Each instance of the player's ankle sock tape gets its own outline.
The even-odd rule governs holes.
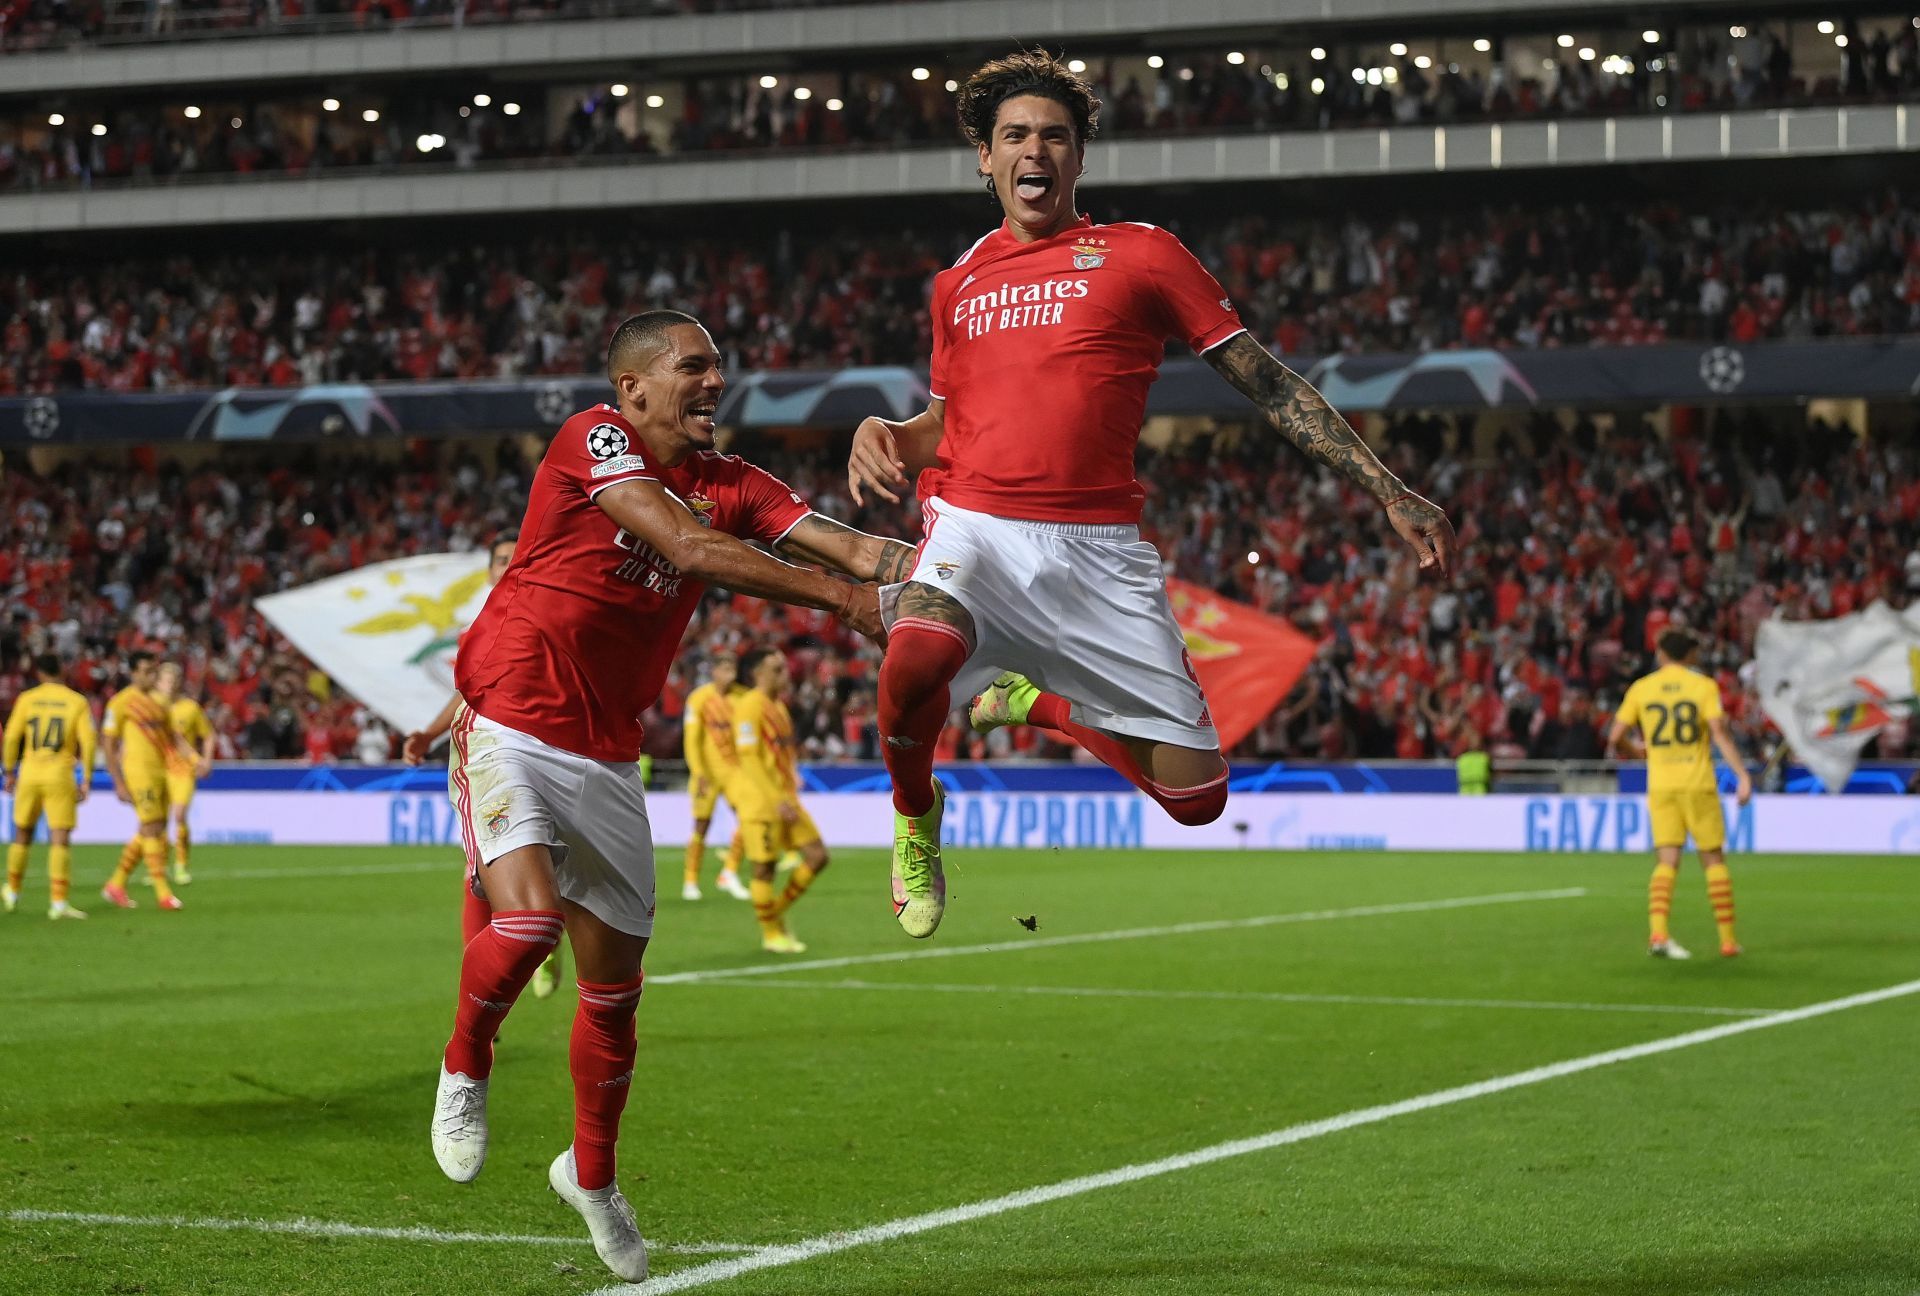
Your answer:
[[[492,1043],[501,1023],[539,965],[556,946],[564,927],[563,915],[556,911],[496,911],[487,927],[470,941],[463,956],[454,1030],[445,1055],[445,1069],[479,1079],[491,1075]]]
[[[883,738],[883,755],[893,783],[895,809],[902,814],[918,818],[933,807],[932,772],[937,741],[950,709],[950,686],[969,655],[962,635],[948,625],[911,617],[894,623],[880,673],[878,695],[878,726]]]
[[[574,1151],[579,1185],[588,1190],[602,1189],[615,1180],[615,1155],[620,1119],[629,1095],[636,1050],[635,1015],[644,980],[638,975],[631,981],[611,984],[577,981],[579,997],[570,1039],[569,1060],[575,1095]]]

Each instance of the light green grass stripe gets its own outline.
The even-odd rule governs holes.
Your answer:
[[[1920,993],[1920,979],[1793,1009],[1593,1054],[1306,1123],[1157,1160],[1031,1188],[966,1205],[903,1218],[856,1230],[835,1232],[733,1258],[696,1265],[637,1284],[619,1284],[595,1290],[590,1296],[660,1296],[729,1280],[751,1272],[790,1265],[842,1251],[880,1243],[1185,1170],[1618,1064]]]
[[[591,1247],[591,1241],[584,1237],[445,1231],[416,1226],[376,1227],[301,1218],[288,1220],[200,1218],[177,1216],[135,1216],[115,1214],[19,1209],[7,1211],[0,1218],[17,1223],[62,1223],[122,1227],[148,1227],[221,1232],[241,1231],[323,1237],[442,1243]],[[683,1254],[751,1253],[758,1248],[739,1244],[701,1243],[693,1244],[656,1245],[654,1249]]]
[[[994,953],[1012,953],[1036,949],[1268,927],[1279,925],[1579,898],[1589,894],[1584,886],[1531,891],[1509,892],[1256,916],[1247,918],[1200,921],[972,945],[929,946],[864,955],[689,971],[648,977],[650,986],[772,975],[855,966]]]
[[[1757,1017],[1775,1013],[1778,1009],[1666,1004],[1637,1004],[1299,993],[1034,985],[991,985],[952,983],[879,982],[853,979],[811,981],[762,978],[751,981],[722,980],[693,983],[732,988],[760,988],[997,994],[1002,995],[1257,1002],[1286,1004],[1380,1006],[1699,1015]]]

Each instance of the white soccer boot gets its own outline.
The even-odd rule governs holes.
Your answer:
[[[691,881],[685,881],[681,892],[683,901],[698,901],[702,899],[702,892],[697,882]]]
[[[51,903],[48,912],[48,919],[53,920],[84,920],[88,916],[85,912],[73,907],[66,901],[60,901]]]
[[[431,1138],[434,1155],[442,1171],[455,1182],[469,1183],[479,1175],[485,1160],[488,1141],[487,1103],[488,1081],[472,1079],[463,1073],[448,1073],[442,1063],[431,1127]]]
[[[0,905],[7,914],[15,911],[20,897],[20,891],[10,887],[0,887]]]
[[[752,893],[734,870],[724,870],[718,876],[716,884],[718,889],[738,900],[751,901]]]
[[[602,1189],[590,1191],[579,1186],[573,1150],[570,1146],[551,1163],[548,1181],[553,1190],[579,1213],[586,1223],[597,1254],[616,1276],[630,1282],[639,1281],[648,1277],[648,1254],[632,1208],[615,1182]]]
[[[1669,937],[1667,940],[1650,942],[1648,952],[1652,957],[1676,960],[1686,960],[1691,958],[1690,952]]]

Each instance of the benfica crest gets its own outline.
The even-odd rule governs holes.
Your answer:
[[[1104,240],[1088,240],[1079,241],[1073,245],[1073,264],[1075,269],[1086,270],[1097,268],[1103,265],[1107,255],[1107,251]]]

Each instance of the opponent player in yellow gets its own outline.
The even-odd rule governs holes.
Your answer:
[[[191,884],[190,862],[191,838],[187,814],[198,783],[211,769],[214,750],[214,731],[204,710],[197,701],[182,694],[183,670],[177,663],[168,661],[158,667],[154,697],[167,707],[177,741],[169,755],[166,781],[170,811],[174,820],[175,861],[172,880],[177,887]]]
[[[790,679],[784,653],[761,647],[742,655],[738,672],[751,688],[734,702],[733,713],[738,772],[726,791],[741,820],[745,855],[752,868],[750,891],[762,933],[763,949],[776,953],[802,953],[806,947],[789,930],[784,915],[829,863],[829,854],[811,817],[799,801],[791,716],[782,698]],[[782,854],[796,850],[800,855],[781,894],[775,895],[776,868]]]
[[[737,772],[738,760],[733,738],[733,700],[749,691],[738,684],[738,664],[732,656],[718,655],[711,660],[711,679],[688,694],[683,722],[683,748],[688,767],[693,822],[691,836],[686,847],[682,899],[700,900],[699,878],[703,872],[705,841],[717,802]],[[741,883],[737,869],[742,856],[742,834],[737,826],[717,880],[717,887],[738,899],[751,899],[751,894]]]
[[[156,672],[153,653],[139,649],[129,655],[131,682],[107,702],[102,730],[107,768],[120,800],[133,806],[139,826],[101,895],[123,910],[138,907],[124,889],[134,867],[143,857],[160,907],[169,911],[184,908],[167,880],[165,828],[168,816],[167,769],[177,741],[168,708],[155,696]]]
[[[28,861],[29,847],[40,818],[44,815],[49,829],[50,919],[83,919],[88,916],[68,903],[71,869],[71,834],[76,825],[78,804],[87,798],[96,756],[96,734],[90,707],[84,697],[61,682],[61,663],[55,655],[42,653],[33,661],[39,683],[20,694],[7,721],[4,734],[5,791],[13,798],[15,837],[8,850],[7,879],[0,900],[9,914],[16,909]]]
[[[1687,631],[1675,629],[1662,633],[1657,644],[1658,668],[1629,687],[1611,726],[1607,750],[1615,751],[1633,728],[1640,730],[1648,772],[1648,802],[1656,864],[1649,885],[1650,953],[1656,957],[1685,960],[1691,955],[1670,936],[1669,919],[1672,891],[1682,853],[1690,834],[1705,872],[1723,956],[1734,957],[1743,952],[1736,938],[1731,880],[1724,856],[1726,831],[1712,756],[1713,747],[1736,773],[1736,798],[1743,807],[1752,796],[1751,780],[1731,736],[1716,682],[1690,666],[1698,645]]]

